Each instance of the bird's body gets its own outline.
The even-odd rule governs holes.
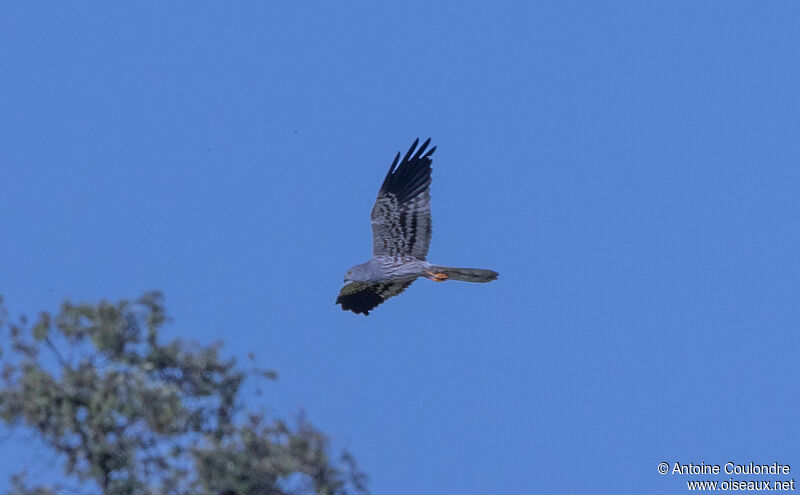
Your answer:
[[[392,280],[401,280],[410,277],[417,277],[422,275],[425,270],[430,270],[431,264],[410,256],[376,256],[367,262],[356,266],[351,269],[353,274],[348,279],[352,281],[373,282]]]
[[[400,154],[398,153],[382,185],[371,214],[373,237],[373,257],[368,261],[353,267],[345,274],[345,284],[336,301],[343,309],[368,315],[369,311],[385,300],[399,294],[419,277],[425,277],[438,282],[450,279],[472,282],[486,282],[496,279],[498,274],[491,270],[468,268],[458,268],[437,266],[426,261],[432,230],[430,209],[431,157],[436,147],[424,153],[431,139],[427,139],[417,151],[418,139],[414,143],[398,166]]]

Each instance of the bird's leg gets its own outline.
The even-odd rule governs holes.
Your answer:
[[[425,271],[425,273],[429,276],[425,277],[435,282],[442,282],[448,279],[448,277],[445,273],[441,272],[439,272]]]

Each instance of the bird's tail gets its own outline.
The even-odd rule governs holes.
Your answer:
[[[485,283],[496,279],[499,274],[494,271],[486,269],[470,268],[445,267],[441,266],[432,266],[428,278],[437,281],[443,281],[448,279],[468,282]]]

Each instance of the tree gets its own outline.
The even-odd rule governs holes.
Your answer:
[[[44,311],[31,326],[24,317],[12,323],[0,297],[0,365],[0,418],[11,428],[26,428],[63,459],[64,473],[79,486],[79,493],[101,493],[105,495],[150,494],[207,494],[211,495],[288,494],[329,494],[366,493],[366,478],[347,451],[332,459],[328,438],[301,416],[290,424],[244,408],[241,388],[246,379],[275,379],[274,371],[242,370],[234,359],[222,359],[219,344],[206,346],[179,338],[162,344],[159,333],[168,320],[160,292],[150,292],[133,301],[74,304],[66,301],[55,317]],[[28,487],[23,475],[12,477],[12,495],[44,495],[64,491],[64,485]]]

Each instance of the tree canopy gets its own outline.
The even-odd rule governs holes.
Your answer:
[[[12,477],[10,495],[42,495],[66,492],[114,494],[206,494],[210,495],[289,494],[330,494],[366,493],[366,478],[347,451],[333,456],[328,438],[301,415],[292,421],[273,418],[245,406],[242,386],[246,379],[271,380],[277,375],[269,370],[243,369],[234,358],[223,358],[220,344],[206,345],[178,338],[163,342],[160,333],[168,319],[161,293],[152,291],[135,300],[89,304],[64,303],[56,316],[43,311],[32,324],[24,317],[12,321],[0,297],[0,366],[0,418],[8,428],[30,431],[63,460],[64,482],[30,487],[23,473]]]

